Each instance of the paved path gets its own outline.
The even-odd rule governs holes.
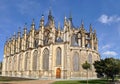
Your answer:
[[[19,81],[7,82],[0,82],[0,84],[51,84],[55,81],[53,80],[34,80],[30,81]]]

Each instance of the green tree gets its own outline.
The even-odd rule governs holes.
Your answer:
[[[88,71],[90,68],[91,67],[89,63],[86,61],[86,62],[82,64],[83,69],[87,70],[87,84],[88,84]]]
[[[2,74],[2,62],[0,62],[0,74]]]
[[[104,75],[104,73],[107,77],[107,81],[109,77],[113,80],[111,81],[114,81],[115,76],[120,73],[120,62],[117,60],[113,58],[107,58],[105,59],[103,61],[103,59],[99,61],[95,61],[93,65],[94,65],[95,68],[97,73],[100,75]]]

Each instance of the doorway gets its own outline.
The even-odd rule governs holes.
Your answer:
[[[61,70],[62,69],[58,68],[56,70],[56,78],[61,78]]]

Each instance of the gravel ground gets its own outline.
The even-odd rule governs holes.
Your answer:
[[[53,81],[54,83],[54,80],[30,80],[32,81],[28,80],[30,81],[18,81],[6,82],[0,82],[0,84],[52,84]]]

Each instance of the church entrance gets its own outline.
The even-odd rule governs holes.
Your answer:
[[[61,70],[62,69],[58,68],[56,70],[56,78],[61,78]]]

